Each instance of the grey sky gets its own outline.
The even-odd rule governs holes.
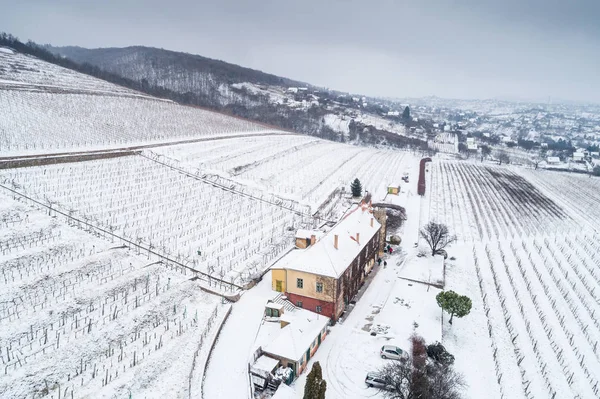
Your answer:
[[[85,47],[120,47],[139,44],[199,54],[336,89],[371,95],[402,97],[434,95],[453,98],[488,98],[492,97],[545,100],[549,97],[600,103],[600,0],[396,0],[319,0],[288,1],[284,0],[223,0],[217,1],[189,0],[63,0],[0,0],[0,29],[22,38],[55,45],[79,45]]]

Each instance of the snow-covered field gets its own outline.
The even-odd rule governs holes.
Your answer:
[[[335,131],[340,132],[348,136],[349,130],[349,126],[351,118],[347,116],[342,116],[331,113],[327,114],[323,117],[325,124]]]
[[[429,148],[433,149],[440,152],[446,153],[457,154],[458,152],[458,139],[456,135],[452,133],[441,133],[436,136],[434,140],[429,140],[428,143]]]
[[[341,188],[348,190],[349,184],[355,178],[359,178],[364,189],[374,193],[385,193],[389,184],[398,185],[404,173],[418,163],[418,157],[409,152],[393,150],[379,150],[335,143],[328,141],[305,137],[281,136],[283,137],[254,137],[225,140],[218,143],[203,143],[157,148],[154,152],[163,155],[187,168],[198,169],[203,173],[217,173],[243,183],[299,202],[310,206],[313,212],[326,202],[335,190]]]
[[[24,89],[31,90],[44,88],[48,89],[57,88],[74,90],[84,92],[108,93],[119,95],[142,95],[142,94],[126,88],[68,69],[40,60],[35,57],[11,51],[0,52],[0,87],[4,86],[13,85]]]
[[[449,252],[458,258],[449,265],[445,287],[467,295],[473,299],[473,309],[467,320],[444,326],[444,342],[457,359],[456,367],[465,375],[470,386],[469,397],[476,397],[487,387],[488,397],[599,397],[600,355],[596,345],[600,337],[600,326],[594,314],[599,310],[597,292],[600,282],[599,236],[591,220],[599,210],[600,194],[597,180],[565,174],[434,160],[430,168],[429,218],[447,223],[460,239]],[[477,361],[479,367],[473,367],[473,356],[488,357]]]
[[[5,398],[62,397],[125,397],[132,393],[134,397],[181,397],[188,394],[190,374],[195,354],[213,322],[221,313],[220,298],[203,292],[185,269],[158,263],[155,259],[69,225],[61,219],[0,193],[0,345],[3,370],[0,376],[0,391]]]
[[[0,179],[14,186],[17,191],[39,201],[44,201],[65,213],[75,215],[96,226],[112,232],[118,236],[154,249],[160,253],[194,268],[234,283],[244,283],[292,244],[293,233],[301,224],[305,217],[269,201],[249,196],[217,186],[141,156],[130,156],[105,160],[6,170],[0,172]]]
[[[14,90],[4,90],[0,89],[0,108],[4,117],[0,118],[0,150],[4,156],[35,152],[40,153],[53,151],[74,149],[83,150],[99,146],[114,147],[152,141],[164,141],[188,138],[213,137],[230,134],[234,132],[255,133],[265,132],[265,127],[253,123],[216,113],[157,100],[84,94],[65,94],[29,92]]]
[[[248,121],[197,108],[178,105],[172,102],[155,98],[19,53],[1,52],[0,60],[0,153],[5,156],[118,147],[127,145],[195,138],[207,138],[228,135],[233,133],[258,134],[265,131],[265,127]]]

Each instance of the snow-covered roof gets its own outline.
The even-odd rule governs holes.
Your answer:
[[[320,333],[329,323],[329,318],[319,314],[308,311],[304,309],[297,308],[292,312],[287,312],[284,314],[289,324],[282,328],[280,334],[271,342],[263,347],[263,351],[270,354],[295,361],[300,360]]]
[[[274,371],[274,369],[279,365],[279,360],[263,355],[261,355],[255,362],[252,366],[253,371],[256,370],[262,372],[270,373]]]
[[[296,233],[295,238],[305,238],[310,239],[312,235],[315,235],[317,239],[318,239],[323,236],[324,233],[320,231],[315,230],[299,229]]]
[[[357,205],[347,215],[318,241],[307,249],[297,250],[302,252],[287,262],[282,264],[279,268],[295,270],[330,277],[339,278],[361,251],[377,232],[381,226],[366,205]],[[338,239],[337,250],[334,245],[336,235]]]

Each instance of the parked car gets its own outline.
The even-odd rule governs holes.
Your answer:
[[[391,388],[384,380],[379,374],[372,372],[368,372],[366,378],[365,377],[365,382],[368,387],[373,387],[381,389],[390,390],[391,390]]]
[[[388,359],[404,361],[408,360],[409,357],[407,352],[404,351],[398,347],[390,345],[383,345],[380,351],[380,356],[384,359]]]

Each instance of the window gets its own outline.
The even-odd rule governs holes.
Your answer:
[[[322,307],[320,306],[316,306],[316,313],[321,313],[322,311]]]
[[[298,307],[302,308],[303,306],[302,301],[297,301],[297,307]]]
[[[297,288],[298,288],[302,289],[303,287],[303,279],[299,278],[297,278]]]
[[[319,282],[317,282],[316,285],[316,292],[318,293],[322,293],[323,291],[323,283]]]

